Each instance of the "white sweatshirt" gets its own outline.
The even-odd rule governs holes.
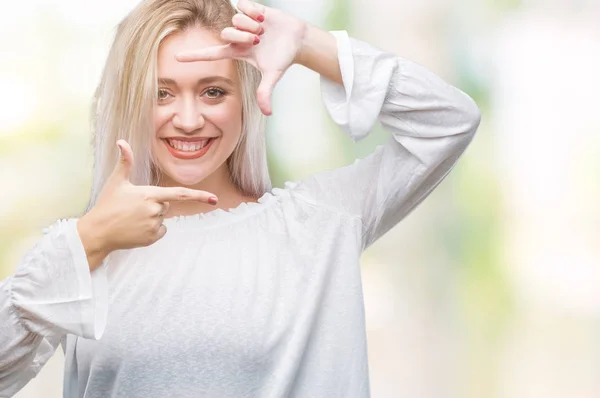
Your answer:
[[[24,256],[14,275],[0,282],[0,396],[12,396],[39,372],[61,342],[65,352],[64,397],[108,398],[193,397],[369,397],[369,383],[364,311],[359,262],[362,251],[411,212],[446,176],[470,142],[481,118],[473,99],[420,66],[351,38],[343,31],[335,32],[344,86],[321,78],[323,100],[331,117],[355,141],[366,136],[378,119],[392,135],[390,141],[367,157],[343,168],[324,172],[265,194],[257,203],[244,203],[234,209],[166,219],[167,235],[149,247],[114,252],[91,274],[74,219],[60,220],[46,230],[42,239]]]

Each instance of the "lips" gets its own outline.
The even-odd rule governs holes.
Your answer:
[[[200,158],[206,154],[216,139],[215,137],[214,137],[197,140],[183,140],[172,138],[168,138],[162,139],[166,147],[173,156],[180,159],[187,159],[185,160]]]

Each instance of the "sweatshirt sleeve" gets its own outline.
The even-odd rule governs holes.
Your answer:
[[[104,265],[90,272],[85,251],[76,229],[77,219],[59,220],[44,231],[44,235],[31,250],[25,254],[13,275],[0,282],[0,397],[12,396],[36,376],[43,366],[54,353],[62,338],[69,333],[90,339],[99,339],[104,331],[107,314],[107,283]]]
[[[479,109],[470,97],[418,64],[378,49],[368,44],[348,37],[345,31],[332,32],[336,39],[343,86],[321,76],[322,95],[326,109],[331,117],[354,142],[366,137],[376,122],[380,121],[391,135],[388,143],[379,147],[366,158],[357,160],[351,165],[312,176],[296,185],[296,192],[306,199],[362,220],[362,249],[366,248],[399,222],[430,194],[451,170],[472,139],[480,121]]]

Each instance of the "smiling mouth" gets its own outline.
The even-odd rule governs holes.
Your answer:
[[[216,137],[206,138],[207,139],[197,140],[192,142],[168,138],[163,139],[168,150],[174,157],[182,159],[194,159],[205,155],[210,148],[212,144],[216,139]]]

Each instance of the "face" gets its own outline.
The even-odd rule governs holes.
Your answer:
[[[200,28],[194,28],[181,32],[177,32],[167,37],[160,45],[158,55],[158,84],[157,103],[154,109],[155,137],[152,141],[152,151],[161,175],[160,179],[161,185],[174,185],[193,186],[209,179],[224,179],[229,178],[226,161],[232,153],[240,138],[242,126],[242,100],[240,84],[234,62],[228,59],[216,61],[183,63],[175,60],[175,54],[200,48],[224,44],[216,34]]]

